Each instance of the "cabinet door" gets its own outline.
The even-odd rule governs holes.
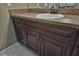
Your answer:
[[[22,20],[18,18],[13,18],[13,20],[15,31],[17,39],[17,41],[18,41],[24,45],[27,45],[27,41],[26,34],[28,34],[24,31],[23,24]]]
[[[16,30],[17,41],[23,44],[24,46],[25,44],[25,38],[26,40],[25,36],[25,32],[21,29],[18,31]]]
[[[43,39],[41,48],[42,52],[42,55],[49,56],[58,56],[67,55],[71,55],[71,51],[72,51],[70,46],[67,45],[61,42],[55,41],[55,39],[53,40],[54,39],[47,36],[43,35],[43,38],[41,39]]]
[[[22,29],[21,30],[19,33],[16,32],[17,37],[17,41],[21,43],[25,46],[27,46],[27,32]]]
[[[30,28],[28,32],[28,47],[32,49],[33,51],[39,55],[40,55],[40,35],[38,31],[36,29]]]

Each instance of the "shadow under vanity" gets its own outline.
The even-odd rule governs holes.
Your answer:
[[[30,8],[28,9],[10,9],[11,16],[13,21],[16,34],[17,38],[17,41],[21,43],[26,47],[27,47],[33,51],[37,54],[43,56],[69,56],[74,55],[78,56],[79,54],[79,24],[75,24],[74,22],[66,23],[64,21],[64,23],[60,21],[61,22],[49,21],[35,18],[36,15],[40,13],[50,13],[50,9],[42,8]],[[74,16],[74,17],[72,16],[70,20],[74,21],[78,21],[79,21],[79,20],[76,20],[75,19],[75,18],[79,19],[77,18],[79,18],[79,16],[78,15],[79,15],[78,11],[79,13],[79,9],[73,9],[65,8],[67,9],[63,8],[59,8],[57,11],[59,14],[70,15],[76,15],[77,16]],[[62,20],[65,18],[61,18]],[[73,18],[74,18],[74,19],[74,20],[72,20]]]

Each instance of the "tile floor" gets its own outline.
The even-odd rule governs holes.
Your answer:
[[[0,52],[0,56],[37,56],[37,55],[27,48],[21,45],[21,44],[17,42],[7,48],[3,50]]]

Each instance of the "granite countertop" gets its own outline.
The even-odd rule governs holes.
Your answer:
[[[54,24],[68,27],[72,28],[76,28],[79,29],[79,15],[64,15],[64,17],[62,18],[57,19],[53,20],[45,20],[38,18],[40,19],[36,18],[36,16],[37,14],[41,14],[40,13],[12,13],[11,16],[16,17],[27,19],[27,18],[31,20],[43,22],[51,24]]]

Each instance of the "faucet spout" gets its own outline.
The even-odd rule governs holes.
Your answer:
[[[49,13],[53,14],[57,14],[57,10],[53,5],[50,10],[52,11]]]

